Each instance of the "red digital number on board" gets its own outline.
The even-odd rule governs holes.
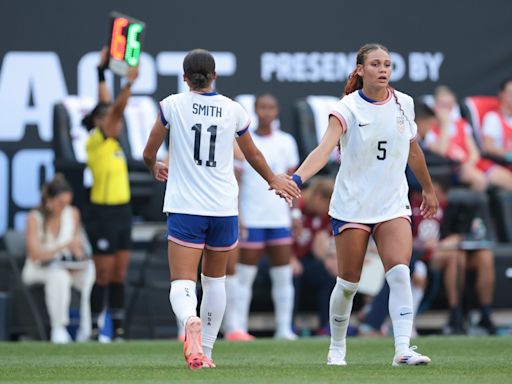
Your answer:
[[[112,57],[118,60],[122,60],[124,59],[126,44],[126,38],[123,34],[123,30],[128,24],[128,20],[125,18],[116,18],[114,21],[112,31],[112,38],[110,50],[110,53]]]

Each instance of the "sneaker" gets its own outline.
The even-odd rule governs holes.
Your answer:
[[[296,335],[293,331],[289,330],[290,331],[279,331],[274,334],[274,339],[285,340],[291,341],[296,340],[298,339],[298,335]]]
[[[79,327],[79,328],[76,335],[76,342],[82,343],[86,342],[90,340],[92,335],[90,330],[86,330]]]
[[[477,325],[478,327],[483,329],[488,335],[496,335],[496,327],[495,325],[490,318],[491,317],[486,317],[488,318],[483,318],[479,321]]]
[[[342,346],[344,347],[330,347],[329,350],[327,358],[327,365],[330,365],[343,366],[347,365],[345,358],[346,354],[346,345]]]
[[[209,358],[205,355],[203,357],[202,364],[202,368],[216,368],[216,366],[214,362]]]
[[[202,326],[200,318],[196,316],[191,316],[187,321],[185,325],[184,357],[190,369],[194,370],[201,369],[203,365],[204,354],[201,343],[201,328]]]
[[[229,341],[252,341],[256,338],[254,336],[246,332],[241,330],[236,330],[238,331],[227,332],[224,336],[225,339]]]
[[[112,342],[112,338],[110,336],[99,333],[98,338],[99,343],[106,344],[108,344]]]
[[[431,362],[430,358],[419,353],[415,351],[418,348],[415,346],[411,346],[406,352],[402,353],[395,354],[392,362],[392,366],[415,365],[425,365]]]
[[[72,339],[68,332],[64,326],[60,326],[56,327],[51,328],[51,342],[55,344],[66,344],[70,343]]]

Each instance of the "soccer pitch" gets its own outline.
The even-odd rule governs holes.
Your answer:
[[[391,361],[393,353],[392,339],[367,339],[349,338],[347,361],[349,365],[345,367],[326,366],[325,361],[328,345],[328,338],[314,338],[288,342],[263,339],[250,343],[239,343],[219,341],[214,352],[214,360],[219,368],[192,371],[187,368],[182,355],[182,345],[176,341],[154,341],[114,343],[109,345],[92,343],[85,344],[57,345],[37,342],[5,343],[0,344],[0,383],[27,383],[45,382],[60,383],[225,383],[359,383],[399,383],[405,381],[415,383],[512,383],[512,337],[422,337],[414,341],[421,353],[428,355],[433,359],[429,366],[391,368]]]

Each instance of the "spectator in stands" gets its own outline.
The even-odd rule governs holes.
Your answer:
[[[185,329],[184,357],[190,369],[215,368],[212,358],[213,347],[218,335],[226,305],[225,277],[228,260],[232,251],[238,243],[238,189],[233,169],[233,141],[235,137],[246,159],[267,182],[266,187],[271,189],[291,203],[291,199],[300,197],[300,191],[288,175],[275,175],[268,165],[260,150],[255,146],[249,128],[250,119],[240,104],[213,91],[213,83],[216,78],[215,61],[210,52],[196,48],[186,55],[183,62],[184,78],[190,91],[168,96],[160,102],[160,112],[150,134],[143,153],[145,164],[157,180],[164,181],[168,174],[164,204],[164,212],[168,213],[168,258],[171,277],[170,302],[174,312]],[[170,167],[156,160],[156,153],[168,135],[170,135]],[[202,258],[201,282],[203,293],[199,318],[197,314],[196,286],[198,265]]]
[[[500,106],[498,111],[491,111],[485,114],[483,119],[482,130],[483,137],[482,144],[482,149],[488,154],[497,158],[502,162],[512,164],[512,77],[502,82],[498,95]]]
[[[505,168],[487,159],[481,158],[479,150],[473,137],[472,129],[466,120],[459,117],[455,111],[456,105],[456,98],[452,91],[445,86],[439,86],[434,93],[435,101],[434,110],[439,123],[433,126],[426,136],[425,143],[426,147],[438,154],[460,163],[459,181],[469,185],[471,189],[478,191],[486,191],[489,185],[503,188],[512,191],[512,173]]]
[[[411,199],[413,218],[413,231],[415,239],[414,244],[417,250],[423,252],[422,259],[428,262],[430,267],[443,273],[446,296],[450,310],[448,322],[442,331],[446,334],[464,334],[466,330],[461,304],[462,294],[464,290],[466,270],[472,269],[476,270],[476,292],[480,306],[480,320],[478,325],[490,334],[495,334],[496,330],[491,317],[491,308],[494,289],[495,274],[494,269],[494,257],[488,241],[474,241],[486,239],[482,232],[483,220],[479,216],[471,217],[470,233],[462,233],[460,229],[453,226],[446,217],[446,212],[450,211],[446,194],[444,188],[438,183],[434,183],[439,201],[440,207],[435,217],[426,219],[421,216],[420,211],[421,200],[415,194]],[[455,217],[454,222],[461,221]],[[474,211],[479,211],[475,207]]]
[[[421,149],[416,141],[417,126],[414,122],[413,101],[411,97],[389,87],[392,65],[388,49],[379,44],[367,44],[360,48],[356,57],[356,67],[349,78],[343,97],[330,115],[328,127],[318,147],[313,150],[292,178],[299,186],[326,165],[329,156],[336,145],[340,144],[341,160],[329,212],[336,244],[338,267],[337,282],[331,296],[330,309],[331,342],[327,359],[328,365],[346,365],[346,335],[354,296],[357,290],[369,238],[372,233],[386,272],[386,279],[390,286],[389,308],[394,330],[395,352],[392,362],[392,366],[428,364],[431,360],[410,347],[410,339],[413,325],[413,305],[408,264],[411,258],[412,238],[409,216],[411,212],[407,196],[408,187],[405,177],[405,170],[407,163],[416,175],[423,189],[422,213],[427,217],[435,215],[438,204]]]
[[[251,166],[248,162],[243,162],[240,185],[240,211],[239,224],[241,229],[240,240],[240,257],[236,269],[238,288],[238,311],[240,330],[247,333],[249,311],[252,295],[252,286],[258,270],[257,264],[265,252],[270,263],[270,274],[276,323],[275,338],[294,340],[298,336],[292,331],[294,297],[293,272],[291,263],[293,238],[292,240],[290,209],[285,202],[268,189],[268,185]],[[266,93],[257,96],[255,100],[255,110],[258,120],[258,124],[253,136],[254,143],[263,154],[274,172],[291,174],[297,167],[299,160],[296,142],[291,135],[280,130],[272,129],[272,122],[278,117],[279,109],[277,100],[273,95]]]
[[[129,264],[131,241],[131,221],[130,188],[127,164],[119,139],[123,128],[123,113],[131,93],[131,87],[138,75],[138,67],[129,67],[126,77],[126,82],[113,104],[106,84],[104,73],[108,61],[107,50],[103,49],[98,69],[99,81],[99,103],[81,122],[90,132],[86,146],[87,164],[92,172],[93,180],[86,228],[93,248],[93,257],[96,268],[96,280],[91,295],[92,339],[108,342],[109,338],[99,334],[98,325],[98,317],[105,307],[109,310],[113,323],[113,336],[116,341],[124,338],[124,307],[125,289],[124,284]]]
[[[27,250],[27,258],[22,273],[22,279],[25,284],[44,284],[45,298],[51,325],[51,342],[56,343],[67,343],[72,340],[66,328],[69,323],[69,309],[71,298],[71,288],[74,287],[81,292],[80,325],[77,335],[77,341],[87,341],[91,332],[91,319],[89,303],[91,289],[94,282],[94,265],[88,257],[87,250],[87,241],[81,233],[81,221],[78,209],[70,205],[72,200],[72,189],[62,175],[57,174],[52,181],[43,186],[40,207],[29,212],[27,219],[27,230],[26,234]]]
[[[332,290],[336,283],[337,267],[336,255],[333,238],[329,230],[329,223],[328,208],[335,182],[331,178],[323,177],[317,177],[312,179],[308,187],[303,192],[303,198],[297,202],[297,207],[292,210],[293,224],[294,250],[295,256],[292,260],[297,277],[296,303],[298,304],[302,295],[306,292],[315,292],[319,321],[319,327],[315,333],[319,335],[329,335],[329,301]]]

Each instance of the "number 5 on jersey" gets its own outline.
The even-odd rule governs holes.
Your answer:
[[[215,150],[217,131],[217,125],[211,125],[207,130],[210,134],[210,139],[209,154],[208,159],[206,162],[206,167],[216,167],[215,154]],[[203,161],[200,158],[201,134],[202,130],[202,124],[195,124],[191,129],[195,132],[194,147],[194,158],[196,165],[201,166]]]
[[[386,149],[385,145],[387,144],[387,141],[378,141],[378,147],[377,145],[378,150],[380,153],[376,156],[378,160],[384,160],[386,157]]]

